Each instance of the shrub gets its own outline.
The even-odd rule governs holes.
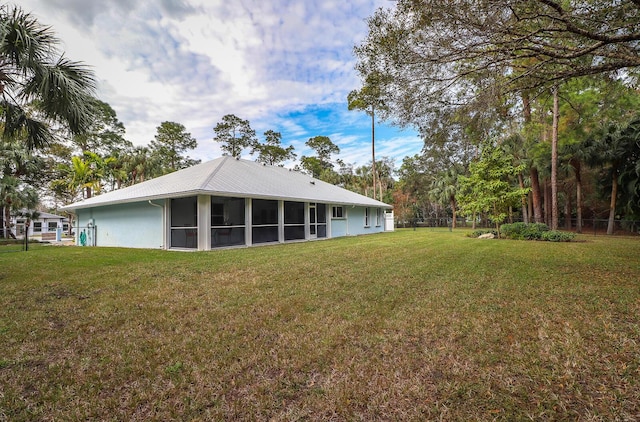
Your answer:
[[[558,231],[552,230],[554,231],[547,231],[542,234],[541,240],[545,241],[558,242],[568,242],[574,239],[576,234]]]
[[[520,222],[517,223],[503,224],[500,229],[502,237],[510,239],[521,240],[539,240],[542,238],[542,234],[550,230],[546,224],[538,223],[533,223],[527,224]]]
[[[506,238],[513,239],[521,239],[521,233],[525,230],[526,224],[521,222],[517,222],[519,223],[504,224],[500,226],[501,235]]]

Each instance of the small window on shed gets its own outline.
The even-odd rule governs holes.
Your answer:
[[[345,218],[344,213],[344,207],[342,206],[333,206],[332,209],[332,218],[335,219],[340,219]]]

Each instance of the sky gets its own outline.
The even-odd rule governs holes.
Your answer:
[[[146,145],[152,140],[160,123],[166,121],[181,123],[198,142],[197,149],[186,154],[205,161],[222,156],[219,144],[213,141],[213,127],[228,113],[249,121],[261,141],[266,130],[281,132],[283,146],[293,145],[298,156],[315,154],[304,144],[309,138],[320,135],[329,137],[340,149],[340,154],[333,156],[357,167],[371,162],[371,119],[365,112],[348,110],[346,98],[349,92],[361,86],[354,67],[353,47],[361,42],[367,34],[366,20],[377,8],[394,6],[390,0],[141,0],[19,0],[20,6],[44,24],[51,26],[61,41],[61,48],[71,60],[84,62],[94,70],[98,83],[97,97],[111,106],[126,129],[125,137],[136,145]],[[376,159],[391,157],[398,168],[405,156],[420,153],[423,143],[416,132],[376,122]],[[246,150],[242,158],[256,159]]]

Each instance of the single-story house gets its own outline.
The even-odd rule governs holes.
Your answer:
[[[134,185],[97,196],[61,208],[76,213],[76,243],[86,245],[193,250],[208,250],[221,247],[246,246],[376,233],[393,229],[392,206],[324,182],[297,171],[226,156]]]
[[[65,217],[45,212],[39,212],[37,218],[30,221],[28,232],[28,237],[41,237],[44,239],[55,240],[59,228],[63,231],[68,230],[68,219]],[[24,210],[20,213],[11,215],[10,225],[12,234],[19,238],[24,236],[26,225],[26,218],[22,215],[26,212]],[[0,237],[4,237],[4,227],[0,227]]]

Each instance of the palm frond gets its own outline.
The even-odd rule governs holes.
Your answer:
[[[30,149],[39,148],[48,144],[54,138],[46,124],[60,124],[67,127],[72,134],[80,134],[88,128],[94,115],[93,99],[95,91],[95,79],[92,70],[84,64],[67,59],[58,49],[59,41],[50,27],[42,25],[33,15],[24,12],[19,6],[0,5],[0,118],[6,123],[0,131],[4,139],[23,137]],[[37,109],[37,119],[25,112],[27,103]]]
[[[20,96],[22,100],[28,102],[35,99],[39,99],[38,106],[48,119],[66,123],[73,134],[82,133],[90,124],[94,115],[93,100],[93,92],[95,88],[93,73],[86,65],[61,57],[55,65],[42,65],[34,68],[34,73],[24,86]]]
[[[27,148],[30,150],[41,148],[47,146],[53,141],[53,137],[46,123],[32,118],[28,116],[24,109],[3,99],[0,103],[1,116],[3,117],[3,126],[2,137],[6,140],[14,140],[18,138],[24,139]]]
[[[49,60],[57,55],[57,46],[60,42],[50,27],[41,25],[31,14],[24,12],[19,6],[2,5],[0,9],[0,58],[26,73],[35,64]]]

